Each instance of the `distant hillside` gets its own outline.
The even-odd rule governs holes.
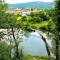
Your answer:
[[[24,8],[24,9],[28,8],[32,8],[45,9],[49,9],[54,7],[54,2],[44,2],[37,1],[33,2],[23,3],[11,4],[7,5],[10,7],[8,8],[14,8],[12,9],[19,8]]]

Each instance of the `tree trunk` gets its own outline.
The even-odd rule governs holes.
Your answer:
[[[44,38],[41,34],[42,38],[43,42],[44,41],[46,48],[46,49],[50,60],[51,57],[49,47],[45,37]]]
[[[60,41],[59,42],[60,37],[58,35],[56,38],[56,60],[60,60],[59,57],[59,51],[60,53],[59,48],[60,43],[59,45]]]
[[[43,41],[44,41],[46,48],[49,58],[49,60],[52,60],[50,59],[51,57],[51,53],[47,42],[45,37],[42,35],[43,33],[37,30],[38,31],[34,30],[37,32],[39,32],[37,33],[41,36]],[[42,34],[41,35],[41,33],[42,33]]]
[[[15,44],[15,49],[16,49],[15,53],[17,54],[15,54],[15,58],[19,58],[19,55],[18,44],[16,41],[13,28],[12,29],[12,33]]]

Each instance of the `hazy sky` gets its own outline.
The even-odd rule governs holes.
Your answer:
[[[23,3],[28,2],[37,1],[48,2],[53,2],[53,0],[6,0],[7,3]]]

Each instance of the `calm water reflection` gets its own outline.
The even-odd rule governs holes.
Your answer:
[[[24,36],[23,41],[24,42],[20,44],[23,45],[23,50],[25,54],[27,54],[35,56],[46,56],[47,54],[47,53],[46,49],[45,44],[37,32],[34,32],[30,33],[26,36]]]

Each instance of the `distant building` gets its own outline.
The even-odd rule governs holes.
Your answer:
[[[26,10],[22,10],[21,13],[22,16],[26,16],[30,14],[31,13],[30,10],[24,9]]]
[[[30,14],[32,12],[39,12],[40,10],[34,8],[28,9],[23,9],[18,8],[14,9],[10,9],[5,13],[11,13],[20,14],[22,16],[26,16]]]
[[[21,9],[17,8],[14,10],[14,13],[19,14],[21,14]]]

